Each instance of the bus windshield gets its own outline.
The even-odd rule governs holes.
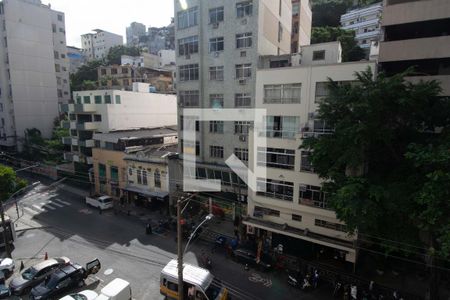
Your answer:
[[[215,283],[211,283],[211,284],[207,289],[205,292],[207,297],[211,300],[215,300],[219,295],[221,290],[220,286],[216,285]]]

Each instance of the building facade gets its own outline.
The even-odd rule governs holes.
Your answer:
[[[351,30],[355,31],[355,38],[359,46],[369,52],[370,47],[372,42],[379,42],[381,35],[381,16],[383,11],[383,7],[382,2],[368,6],[348,11],[346,14],[342,15],[340,20],[342,29]]]
[[[94,60],[103,59],[108,55],[109,49],[115,46],[123,45],[123,36],[119,35],[99,29],[92,30],[96,33],[89,33],[81,35],[81,40],[82,48],[88,61]]]
[[[71,46],[67,46],[67,56],[69,60],[69,74],[73,74],[77,72],[77,71],[82,65],[86,63],[86,59],[85,54],[82,49],[75,47]]]
[[[21,148],[26,129],[37,128],[44,138],[51,138],[54,119],[58,116],[58,103],[67,102],[70,97],[69,74],[69,61],[67,55],[65,31],[65,18],[64,13],[51,10],[49,6],[44,5],[38,0],[10,0],[0,2],[0,20],[3,25],[3,32],[4,36],[0,45],[0,55],[4,58],[0,59],[0,148],[10,149]]]
[[[443,90],[442,95],[450,96],[450,54],[448,50],[450,46],[450,2],[446,0],[414,1],[409,0],[385,0],[384,5],[382,24],[385,39],[380,43],[379,60],[382,70],[390,74],[400,73],[410,67],[415,66],[415,75],[409,78],[413,83],[422,80],[436,80],[440,82]]]
[[[138,47],[139,45],[139,37],[145,35],[146,31],[146,27],[144,24],[136,22],[132,22],[129,27],[126,28],[126,40],[127,46]]]
[[[333,54],[328,56],[326,52],[336,53],[336,45],[332,43],[310,45],[313,53],[325,53],[322,59],[316,59],[310,62],[285,67],[263,68],[257,71],[255,107],[267,110],[265,128],[252,130],[261,130],[258,135],[267,137],[267,144],[262,147],[254,144],[253,134],[250,134],[249,168],[257,175],[257,185],[262,188],[256,191],[248,189],[248,214],[243,223],[249,226],[248,232],[260,236],[264,235],[272,241],[272,247],[282,244],[286,253],[295,254],[299,252],[299,241],[305,245],[303,249],[314,248],[316,253],[322,251],[344,258],[348,262],[355,263],[355,251],[353,243],[357,236],[346,233],[345,225],[337,219],[333,210],[328,206],[326,195],[321,190],[322,181],[315,172],[309,160],[310,153],[299,147],[305,137],[332,133],[332,129],[315,116],[320,102],[328,93],[327,86],[328,78],[344,83],[350,83],[356,79],[353,73],[364,71],[369,67],[375,72],[375,62],[340,63]]]
[[[291,53],[298,53],[301,46],[305,46],[310,44],[311,38],[312,16],[311,5],[310,0],[292,0],[292,19],[291,42]]]
[[[115,90],[99,90],[74,92],[74,103],[62,105],[60,107],[61,112],[68,114],[69,120],[61,123],[62,127],[70,130],[70,137],[63,138],[63,143],[71,149],[64,154],[65,160],[86,164],[92,164],[92,150],[95,145],[93,138],[94,133],[106,133],[119,130],[128,130],[142,128],[168,126],[175,125],[177,120],[176,113],[176,97],[172,95],[149,93],[147,88],[147,92],[139,92]]]
[[[149,53],[153,54],[157,54],[161,50],[175,50],[175,29],[173,21],[168,26],[160,27],[149,27],[147,33],[141,36],[139,40],[139,44],[140,48],[145,49]]]

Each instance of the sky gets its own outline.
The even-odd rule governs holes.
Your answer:
[[[65,13],[66,20],[65,24],[66,28],[66,38],[68,46],[81,47],[81,34],[88,33],[95,29],[101,29],[121,35],[126,43],[126,28],[131,22],[135,21],[143,24],[147,26],[158,27],[169,25],[173,15],[174,7],[173,9],[174,0],[40,0],[44,4],[51,4],[51,8]]]

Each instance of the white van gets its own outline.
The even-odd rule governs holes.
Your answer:
[[[113,280],[108,284],[101,290],[100,295],[94,300],[131,300],[132,298],[132,294],[131,287],[130,283],[122,279],[118,278],[117,278]]]
[[[112,197],[108,196],[87,196],[86,199],[86,204],[90,205],[96,208],[98,208],[102,210],[107,210],[105,209],[113,208],[113,201]]]

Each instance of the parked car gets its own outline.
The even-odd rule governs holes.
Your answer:
[[[40,284],[34,287],[31,291],[30,300],[36,300],[53,299],[56,297],[71,291],[76,288],[84,285],[84,281],[88,275],[97,273],[100,268],[100,263],[97,259],[87,264],[87,268],[83,268],[81,265],[75,263],[71,263],[57,270],[49,276]]]
[[[10,289],[6,286],[5,281],[5,277],[4,273],[0,272],[0,299],[10,299],[11,293]]]
[[[14,272],[15,265],[14,261],[10,258],[2,258],[4,259],[0,259],[0,271],[2,271],[5,276],[6,278]]]
[[[108,196],[88,196],[84,199],[86,200],[86,204],[93,206],[91,207],[99,208],[100,210],[104,210],[108,209],[113,208],[113,201],[112,197]]]
[[[257,258],[255,252],[251,250],[244,248],[239,248],[233,251],[233,255],[236,260],[245,264],[247,264],[250,266],[258,267],[265,271],[269,270],[273,267],[272,266],[269,259],[263,256],[262,255],[259,262],[257,262]]]
[[[15,278],[10,282],[9,286],[11,290],[12,294],[19,296],[27,293],[35,286],[41,283],[47,276],[51,274],[59,268],[70,263],[70,259],[66,257],[60,257],[46,260],[24,270],[19,276]]]
[[[122,279],[118,278],[117,278],[113,280],[102,289],[100,295],[95,299],[98,300],[128,300],[132,299],[132,294],[131,287],[130,283]]]
[[[60,300],[93,300],[97,298],[98,296],[98,295],[95,291],[89,290],[85,290],[83,291],[65,296],[64,297],[59,299]]]

